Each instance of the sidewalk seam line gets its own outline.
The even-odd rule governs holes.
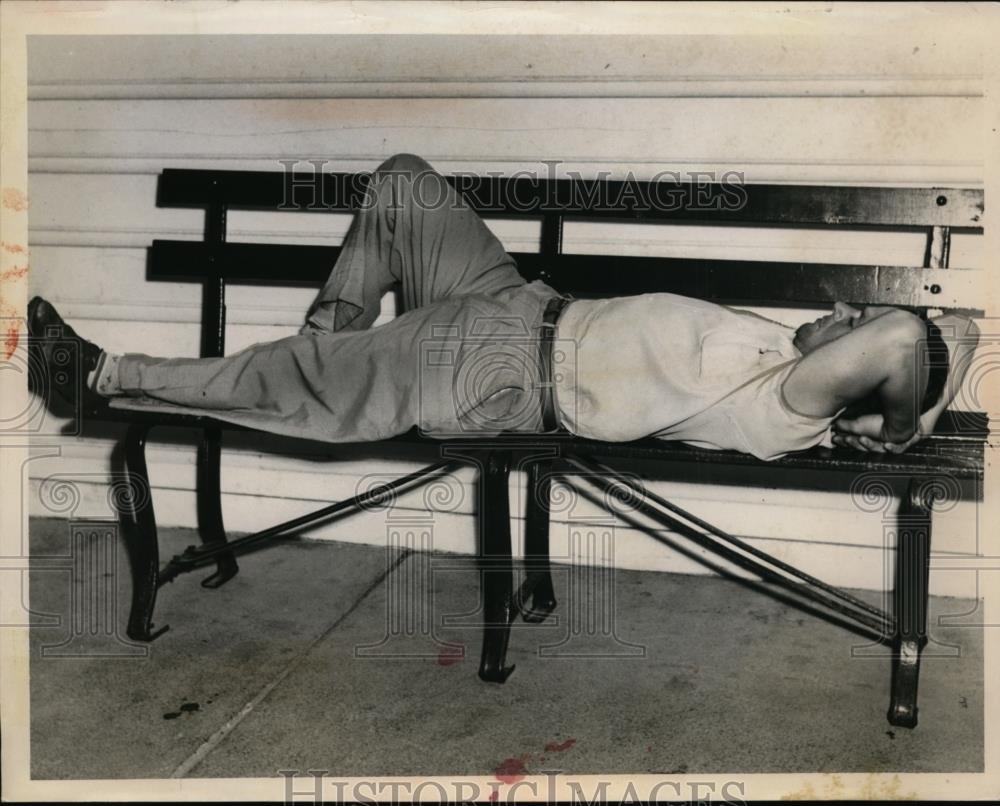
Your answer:
[[[171,773],[170,778],[183,778],[225,740],[228,735],[291,673],[312,650],[318,644],[328,636],[349,616],[354,612],[367,597],[387,579],[389,575],[405,561],[414,551],[407,549],[369,585],[348,609],[309,643],[303,650],[294,657],[235,714],[207,739]]]

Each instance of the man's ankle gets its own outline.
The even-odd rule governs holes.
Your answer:
[[[87,376],[85,382],[88,388],[95,393],[105,397],[111,397],[122,393],[119,381],[118,365],[122,355],[102,351],[95,368]]]

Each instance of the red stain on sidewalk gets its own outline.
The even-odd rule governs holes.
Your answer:
[[[525,763],[531,757],[526,754],[521,756],[508,758],[503,761],[495,770],[495,777],[501,782],[510,784],[522,780],[527,774]]]
[[[577,740],[574,738],[570,738],[561,743],[554,742],[550,742],[545,745],[545,750],[548,752],[563,752],[569,749],[575,745]]]
[[[462,661],[465,657],[465,646],[460,644],[456,645],[450,644],[442,648],[439,652],[437,660],[438,665],[443,666],[450,666]]]

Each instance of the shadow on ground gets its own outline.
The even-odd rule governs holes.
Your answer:
[[[970,772],[984,769],[982,628],[937,625],[938,617],[974,611],[973,600],[932,599],[933,634],[920,683],[920,724],[916,730],[892,729],[885,720],[890,669],[885,649],[726,579],[647,572],[556,569],[557,617],[541,625],[516,624],[508,658],[518,666],[505,685],[482,683],[476,676],[479,646],[477,573],[471,559],[447,555],[389,556],[382,548],[292,540],[240,559],[241,573],[219,590],[200,588],[201,573],[180,578],[162,588],[155,621],[171,629],[148,647],[122,640],[130,590],[126,558],[114,539],[81,538],[74,551],[67,520],[35,519],[31,523],[31,770],[36,779],[277,776],[279,770],[328,770],[333,776],[500,774],[511,771],[576,773]],[[191,529],[162,529],[161,554],[167,557],[198,541]]]

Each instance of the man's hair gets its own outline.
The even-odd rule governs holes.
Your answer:
[[[944,390],[949,372],[949,350],[938,326],[928,319],[925,323],[927,331],[926,347],[929,369],[927,385],[921,403],[920,410],[921,414],[934,406],[940,399]]]
[[[949,372],[949,350],[943,338],[939,327],[930,320],[925,320],[927,337],[923,344],[926,353],[925,358],[929,368],[927,383],[919,408],[921,414],[934,406],[941,398]],[[865,414],[882,412],[882,408],[877,395],[873,393],[849,405],[841,416],[849,419]]]

